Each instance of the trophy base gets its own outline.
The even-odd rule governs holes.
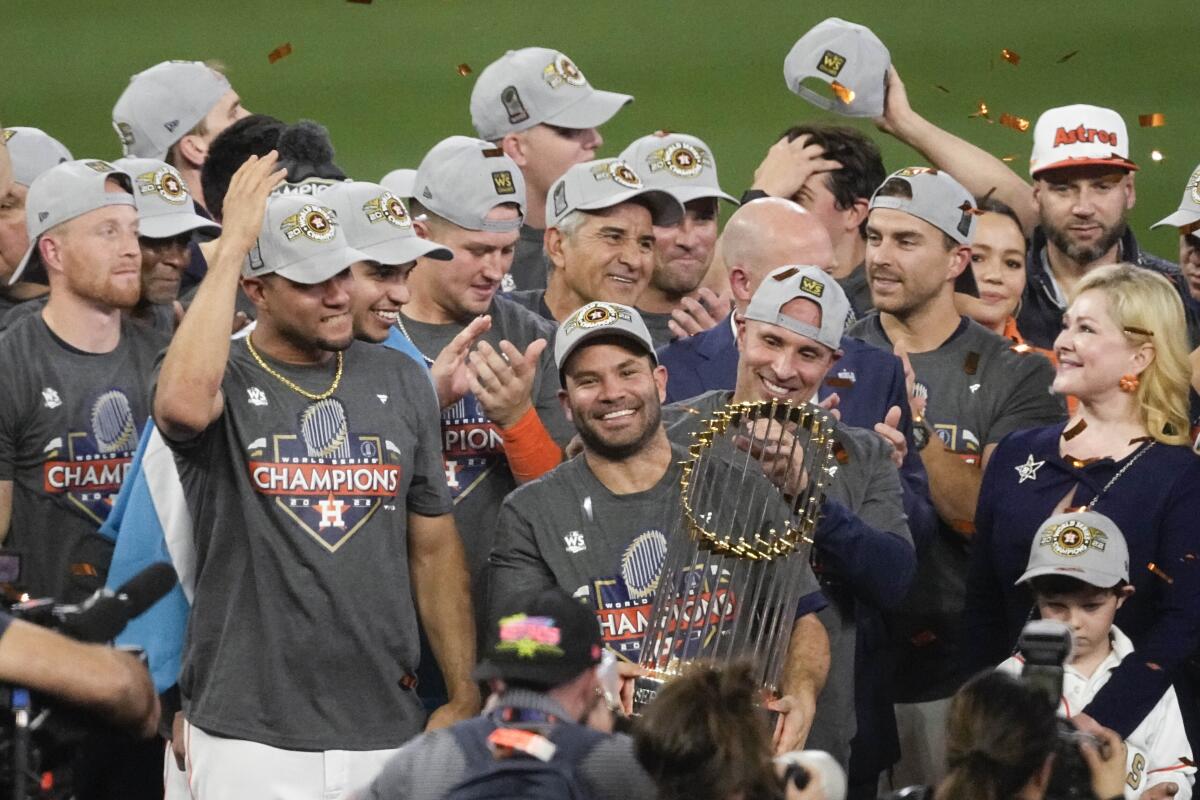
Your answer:
[[[635,679],[633,698],[633,716],[640,716],[644,710],[657,696],[665,684],[664,680],[648,676],[642,676]]]

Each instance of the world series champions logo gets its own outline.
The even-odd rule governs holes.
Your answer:
[[[379,436],[351,433],[344,406],[336,397],[309,404],[299,416],[296,433],[278,434],[254,441],[247,449],[249,478],[256,492],[271,498],[280,510],[330,553],[335,552],[366,524],[384,503],[397,495],[401,482],[400,450],[394,443]]]

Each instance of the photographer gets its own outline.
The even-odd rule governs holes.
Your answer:
[[[0,681],[29,688],[91,711],[108,721],[148,738],[155,733],[159,715],[158,701],[147,670],[132,654],[99,645],[80,643],[54,632],[0,613]]]
[[[1046,797],[1055,765],[1060,733],[1053,706],[1047,703],[1043,690],[1006,673],[989,671],[972,678],[952,699],[947,726],[947,775],[934,794],[935,800],[1041,800]],[[1123,744],[1115,733],[1103,729],[1096,742],[1083,739],[1078,746],[1091,774],[1090,792],[1099,800],[1122,800],[1126,769]],[[1088,786],[1071,786],[1073,797],[1088,797]]]

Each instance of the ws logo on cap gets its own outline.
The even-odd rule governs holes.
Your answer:
[[[826,50],[823,54],[817,66],[818,70],[832,77],[837,77],[843,68],[847,60],[845,57],[831,50]]]
[[[502,195],[510,195],[516,193],[515,184],[513,177],[510,171],[505,170],[491,173],[494,187],[497,194]]]
[[[821,282],[809,276],[802,276],[799,289],[803,292],[818,298],[822,297],[826,286]]]
[[[1070,130],[1060,126],[1056,131],[1053,147],[1076,144],[1097,142],[1115,147],[1118,146],[1118,134],[1103,129],[1089,128],[1080,125]]]
[[[163,200],[178,205],[186,203],[188,199],[188,194],[181,177],[172,167],[167,166],[158,170],[141,174],[136,178],[137,190],[138,195],[145,195],[157,193]]]
[[[292,241],[301,235],[316,242],[328,242],[334,239],[336,235],[336,213],[331,209],[324,207],[310,204],[303,207],[300,212],[290,215],[283,220],[280,227],[288,241]]]
[[[362,208],[369,223],[373,224],[381,220],[385,220],[389,223],[400,228],[411,228],[411,219],[402,201],[392,193],[386,192],[379,196],[368,200]]]

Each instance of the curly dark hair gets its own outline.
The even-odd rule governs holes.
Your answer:
[[[887,176],[878,146],[864,134],[852,127],[815,124],[799,124],[788,129],[784,134],[790,142],[802,135],[808,136],[810,143],[818,145],[824,149],[826,158],[842,163],[842,169],[826,173],[826,185],[834,196],[837,208],[844,210],[852,206],[858,199],[869,199]],[[865,237],[865,221],[860,227],[860,233]]]

